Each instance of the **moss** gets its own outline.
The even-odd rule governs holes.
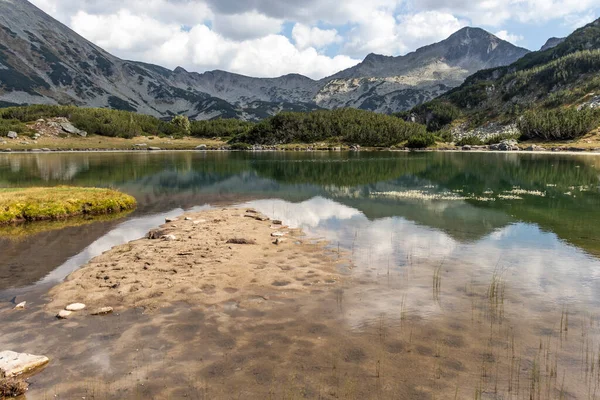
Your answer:
[[[88,215],[97,215],[115,213],[135,208],[137,202],[133,197],[111,189],[83,188],[61,186],[50,188],[25,188],[0,189],[0,225],[29,221],[59,220],[75,216]]]

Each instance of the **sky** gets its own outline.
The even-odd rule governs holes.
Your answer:
[[[480,27],[516,45],[537,51],[549,37],[563,37],[600,16],[600,0],[336,0],[52,0],[30,0],[34,4],[78,33],[118,57],[157,64],[173,69],[179,65],[189,71],[201,72],[218,69],[258,77],[274,77],[296,72],[317,79],[328,76],[358,63],[369,53],[398,56],[444,39],[464,26]]]

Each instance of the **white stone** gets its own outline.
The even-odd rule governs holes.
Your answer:
[[[14,309],[25,309],[26,303],[28,302],[24,301],[20,303],[15,306]]]
[[[70,311],[80,311],[86,308],[86,305],[81,303],[75,303],[68,305],[65,309],[65,310]]]
[[[173,241],[177,240],[176,236],[172,235],[166,235],[162,237],[163,240],[168,241]]]
[[[40,367],[48,363],[49,359],[44,356],[39,356],[23,353],[18,353],[11,351],[2,351],[0,354],[0,374],[9,377],[17,376]]]
[[[175,218],[165,218],[165,222],[168,223],[174,222],[178,220]]]
[[[62,310],[57,314],[57,318],[62,319],[66,319],[73,313],[70,311],[66,310]]]
[[[283,237],[288,233],[286,232],[274,232],[270,235],[273,237]]]
[[[185,221],[190,221],[193,219],[189,217],[187,217],[186,216]]]

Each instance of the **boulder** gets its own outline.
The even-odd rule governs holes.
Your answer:
[[[158,147],[148,147],[148,150],[151,151],[159,151],[162,149]]]
[[[0,376],[11,377],[17,376],[34,370],[45,365],[50,361],[46,356],[40,356],[23,353],[18,353],[11,351],[2,351],[0,354]]]
[[[25,309],[26,303],[28,302],[24,301],[20,303],[15,306],[14,309],[19,310]]]
[[[206,150],[207,148],[207,146],[203,144],[198,146],[194,149],[199,150]]]
[[[70,123],[71,122],[63,122],[59,124],[63,131],[64,131],[71,134],[80,134],[81,131]]]
[[[16,139],[18,138],[18,134],[17,133],[13,131],[9,131],[7,134],[7,137],[11,139]]]
[[[464,145],[462,148],[463,151],[468,151],[472,150],[472,147],[469,145]]]
[[[80,311],[86,308],[86,305],[81,303],[75,303],[68,305],[65,309],[65,310],[70,311],[75,311],[73,312]]]
[[[79,131],[77,134],[82,137],[87,137],[88,133],[85,131]]]

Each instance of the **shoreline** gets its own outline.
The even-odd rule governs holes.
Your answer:
[[[100,153],[133,153],[144,154],[167,153],[182,153],[186,152],[203,153],[235,152],[248,153],[318,153],[376,153],[385,152],[408,153],[425,153],[429,152],[452,153],[484,153],[517,154],[577,154],[600,155],[600,148],[589,148],[591,149],[573,147],[567,148],[557,148],[538,150],[530,150],[522,149],[517,151],[513,150],[507,151],[483,149],[473,149],[467,150],[458,148],[438,148],[418,149],[398,148],[400,149],[384,148],[367,148],[359,150],[343,149],[313,149],[309,150],[304,148],[256,149],[243,150],[233,149],[184,149],[180,148],[174,149],[158,149],[154,150],[144,149],[104,149],[100,148],[96,149],[48,149],[43,151],[39,149],[13,150],[11,149],[0,149],[0,155],[21,154],[31,154]]]
[[[268,301],[270,297],[336,287],[342,279],[338,266],[342,261],[340,255],[314,239],[305,237],[301,230],[289,228],[251,209],[223,208],[183,214],[150,231],[146,237],[116,246],[90,261],[72,273],[62,282],[52,287],[48,294],[51,299],[45,307],[49,314],[55,314],[69,304],[82,302],[90,310],[110,307],[117,312],[140,307],[149,312],[180,302],[201,305],[223,304],[235,298],[244,298],[243,302]]]

